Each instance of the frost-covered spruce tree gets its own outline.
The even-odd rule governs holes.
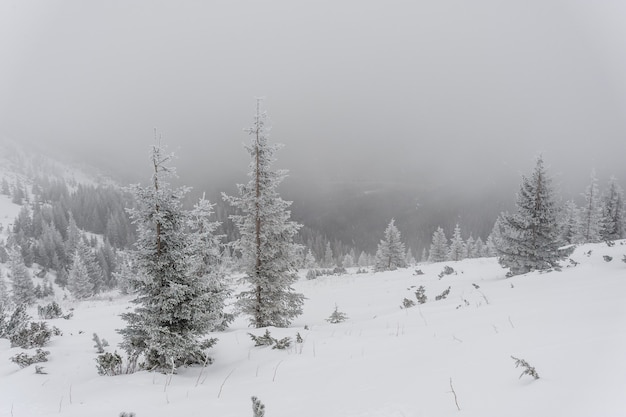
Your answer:
[[[323,267],[327,268],[331,268],[333,267],[335,263],[333,257],[333,253],[331,247],[330,242],[327,242],[325,249],[325,251],[323,261]]]
[[[25,265],[21,254],[19,250],[13,247],[9,252],[9,264],[11,276],[10,275],[12,286],[12,300],[15,305],[32,305],[35,301],[35,290],[31,275]]]
[[[465,246],[463,240],[461,236],[461,232],[459,224],[456,224],[451,241],[447,257],[449,261],[460,261],[466,257],[466,251]]]
[[[441,227],[438,227],[436,231],[434,232],[430,248],[428,260],[430,262],[442,262],[446,260],[448,255],[448,248],[447,239],[443,230]]]
[[[245,276],[243,280],[247,285],[247,289],[238,295],[237,305],[240,311],[250,316],[250,324],[257,328],[269,326],[287,327],[295,317],[301,314],[304,296],[294,291],[291,284],[296,283],[299,247],[293,240],[302,225],[290,220],[289,202],[283,200],[276,189],[288,173],[283,170],[273,170],[272,167],[279,145],[268,143],[267,114],[260,109],[260,101],[257,101],[257,109],[252,128],[246,130],[252,137],[251,144],[245,147],[251,158],[248,184],[238,184],[239,196],[223,196],[225,200],[239,210],[241,214],[230,216],[241,236],[234,246],[241,253]]]
[[[406,254],[406,250],[404,245],[401,241],[401,236],[399,231],[395,225],[395,219],[391,219],[384,233],[383,239],[379,242],[375,259],[375,271],[388,271],[406,267],[406,262],[405,258]]]
[[[89,276],[87,267],[79,251],[78,250],[74,252],[72,264],[69,271],[67,286],[70,292],[75,298],[80,299],[86,298],[92,296],[94,293],[94,285]]]
[[[137,229],[137,239],[132,256],[138,274],[130,281],[137,297],[132,302],[137,305],[134,311],[121,315],[128,325],[119,331],[123,338],[121,346],[128,354],[132,363],[143,357],[146,369],[167,370],[183,365],[198,363],[205,363],[206,357],[204,350],[213,344],[214,340],[202,342],[201,337],[211,329],[211,295],[205,279],[191,272],[188,248],[190,241],[187,234],[187,215],[182,209],[182,200],[188,189],[184,187],[174,189],[164,180],[175,173],[173,168],[169,167],[170,155],[166,155],[160,146],[153,146],[150,158],[154,169],[150,185],[143,187],[139,184],[129,187],[136,200],[136,207],[128,211]]]
[[[539,157],[531,177],[523,177],[521,186],[517,196],[517,212],[511,215],[503,213],[500,218],[500,224],[502,228],[502,234],[497,246],[499,263],[505,268],[509,268],[512,275],[522,274],[534,270],[543,270],[559,266],[557,262],[566,255],[559,249],[559,230],[556,216],[558,212],[550,180],[544,167],[543,159]]]
[[[212,221],[213,205],[203,196],[189,213],[187,224],[189,230],[187,250],[190,263],[190,274],[203,281],[210,299],[207,305],[209,310],[204,312],[209,323],[210,330],[224,330],[232,319],[224,313],[225,303],[230,291],[225,282],[226,272],[221,263],[222,253],[221,239],[225,236],[215,234],[221,222]]]
[[[561,212],[559,224],[560,232],[560,238],[563,244],[569,244],[576,243],[579,223],[579,210],[574,201],[571,200],[566,202]]]
[[[596,242],[600,241],[600,222],[601,218],[600,195],[599,188],[597,184],[597,180],[595,176],[595,172],[592,171],[591,176],[591,183],[586,188],[584,196],[585,198],[585,202],[580,210],[579,226],[577,236],[577,241],[584,243]]]
[[[610,177],[607,189],[602,199],[602,211],[600,235],[602,240],[606,241],[620,239],[625,237],[624,228],[624,200],[623,191],[617,182],[616,177]]]

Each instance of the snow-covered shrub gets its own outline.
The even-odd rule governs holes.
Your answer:
[[[455,272],[453,268],[449,266],[446,265],[442,271],[438,276],[440,278],[441,278],[446,275],[450,275],[454,273]]]
[[[125,412],[121,412],[119,416],[120,417],[136,417],[135,413],[133,412],[128,412],[130,413]]]
[[[419,276],[420,275],[424,275],[424,272],[420,269],[416,269],[413,275]]]
[[[120,355],[116,352],[112,353],[107,352],[100,355],[95,359],[97,363],[96,367],[99,375],[110,376],[119,375],[123,373],[122,366],[122,359]]]
[[[296,340],[295,338],[296,343],[300,344],[304,342],[304,341],[300,333],[298,332],[296,335]]]
[[[19,331],[12,334],[9,338],[12,347],[20,347],[24,349],[28,349],[36,347],[42,347],[46,345],[54,334],[53,329],[50,329],[45,322],[31,322],[30,326],[26,326]]]
[[[611,262],[613,258],[611,256],[605,255],[603,257],[604,261],[609,262]]]
[[[287,348],[291,346],[291,338],[289,337],[284,337],[286,338],[278,339],[274,339],[274,345],[271,349],[280,349],[282,350]]]
[[[251,398],[252,402],[253,417],[264,417],[265,415],[265,405],[256,397],[254,396]]]
[[[335,309],[331,315],[325,320],[332,324],[336,324],[345,321],[348,317],[345,313],[341,312],[338,310],[338,306],[336,304]]]
[[[441,294],[436,296],[435,299],[437,301],[441,300],[446,299],[450,292],[451,288],[452,287],[448,287],[448,288],[441,293]]]
[[[16,307],[8,321],[4,327],[4,337],[11,338],[15,334],[19,332],[27,327],[30,319],[30,317],[26,312],[26,305],[20,305]]]
[[[427,302],[427,297],[425,293],[425,287],[423,286],[421,286],[416,290],[415,295],[419,304],[423,304]]]
[[[315,270],[314,269],[310,269],[307,273],[306,275],[306,279],[308,280],[312,280],[317,278],[317,275]]]
[[[528,375],[532,377],[536,380],[540,378],[537,372],[534,367],[531,366],[528,362],[523,359],[520,359],[513,356],[510,357],[514,360],[515,360],[515,367],[517,368],[521,366],[524,370],[520,375],[519,379],[520,378],[524,375]]]
[[[45,367],[36,365],[35,368],[35,373],[38,374],[47,374],[47,372],[45,372]]]
[[[415,306],[415,302],[412,300],[405,298],[404,298],[402,302],[402,304],[401,308],[409,308]]]
[[[251,333],[247,333],[255,343],[255,347],[262,346],[271,346],[274,342],[275,340],[271,335],[268,329],[266,329],[265,334],[261,336],[257,336]]]
[[[20,368],[24,368],[34,363],[48,362],[47,356],[51,353],[48,351],[44,351],[41,349],[37,349],[35,355],[29,355],[24,352],[18,354],[10,358],[10,360],[20,366]]]
[[[51,303],[44,306],[37,306],[38,311],[38,315],[40,319],[53,319],[58,318],[63,316],[63,312],[61,308],[56,301],[52,301]]]

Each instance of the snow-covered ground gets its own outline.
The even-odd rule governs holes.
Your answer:
[[[250,396],[256,395],[266,406],[266,417],[344,416],[348,417],[487,416],[625,416],[626,410],[626,264],[620,261],[626,252],[626,242],[621,241],[612,247],[602,244],[580,246],[571,257],[580,264],[563,268],[562,272],[534,273],[507,279],[495,259],[479,259],[417,266],[425,275],[414,275],[415,268],[383,273],[353,274],[298,281],[296,289],[307,296],[304,313],[287,329],[268,329],[275,338],[303,336],[304,342],[283,350],[255,346],[246,333],[263,334],[264,330],[248,328],[246,318],[238,318],[228,331],[214,335],[220,340],[213,350],[214,363],[203,370],[199,367],[181,369],[173,376],[147,372],[111,377],[97,375],[94,359],[97,354],[91,337],[94,332],[111,343],[111,352],[121,339],[114,330],[124,326],[118,315],[129,307],[128,299],[114,295],[81,302],[61,301],[64,310],[74,307],[74,318],[49,320],[64,331],[64,336],[53,338],[47,349],[51,353],[45,367],[46,375],[35,374],[34,366],[22,369],[8,360],[21,349],[10,348],[8,340],[0,340],[0,416],[24,417],[47,416],[118,416],[121,411],[134,412],[137,417],[182,416],[252,416]],[[422,284],[426,289],[428,303],[401,310],[402,298],[415,299],[414,292]],[[537,381],[516,369],[511,355],[527,360],[541,376]],[[336,307],[350,317],[344,323],[330,324],[325,320]],[[438,278],[445,264],[451,266],[457,273]],[[434,297],[451,286],[449,298],[436,302]],[[461,410],[457,410],[451,382]],[[613,256],[612,262],[604,261],[603,255]]]

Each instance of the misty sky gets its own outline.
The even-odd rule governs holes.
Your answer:
[[[278,167],[289,169],[293,178],[322,180],[384,180],[452,182],[492,182],[532,170],[533,157],[542,151],[558,182],[587,177],[594,167],[602,180],[613,172],[625,179],[626,118],[626,1],[529,0],[504,2],[499,0],[375,1],[304,1],[282,0],[252,1],[46,1],[0,0],[0,135],[18,141],[36,141],[137,180],[149,175],[147,156],[155,126],[178,157],[177,165],[182,180],[192,184],[220,183],[233,177],[243,181],[248,160],[240,144],[248,140],[242,129],[251,124],[256,97],[263,95],[273,126],[272,139],[287,145],[279,155]]]

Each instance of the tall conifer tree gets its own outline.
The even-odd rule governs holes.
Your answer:
[[[509,268],[512,275],[522,274],[534,270],[543,270],[559,266],[557,262],[566,255],[559,249],[560,243],[557,216],[558,210],[551,185],[551,181],[544,167],[543,159],[539,157],[531,177],[523,177],[521,186],[517,196],[517,213],[511,215],[507,214],[500,215],[500,223],[502,230],[502,235],[496,247],[498,252],[499,262],[502,266]]]
[[[384,233],[384,237],[380,242],[376,253],[375,264],[375,271],[382,271],[395,270],[398,268],[406,267],[406,263],[405,259],[406,255],[404,245],[401,241],[401,236],[399,231],[395,225],[395,221],[393,218],[388,225]]]
[[[192,273],[189,260],[186,213],[182,209],[182,200],[188,189],[184,187],[174,189],[165,181],[167,177],[174,175],[174,169],[168,165],[172,155],[166,155],[161,147],[153,146],[151,157],[153,168],[152,183],[145,187],[138,185],[130,186],[138,205],[129,212],[137,228],[136,249],[133,253],[133,262],[138,274],[130,282],[137,296],[133,301],[138,307],[132,312],[122,314],[122,318],[127,322],[127,327],[118,331],[123,335],[122,346],[133,361],[143,356],[146,369],[168,370],[178,366],[196,363],[205,363],[206,357],[204,350],[212,345],[214,340],[202,341],[201,337],[209,331],[211,326],[211,296],[205,279]]]
[[[234,246],[241,252],[245,273],[244,282],[248,285],[247,289],[238,295],[237,305],[242,312],[250,316],[250,324],[257,328],[269,326],[285,327],[302,312],[303,295],[295,292],[291,285],[297,281],[298,252],[300,247],[293,241],[301,225],[290,220],[290,202],[284,201],[276,190],[288,173],[283,170],[273,170],[274,156],[280,145],[268,144],[267,114],[260,109],[260,100],[257,100],[257,108],[253,126],[246,131],[252,136],[251,144],[244,147],[251,158],[248,184],[238,184],[239,196],[227,196],[223,198],[243,214],[230,216],[241,236]]]

